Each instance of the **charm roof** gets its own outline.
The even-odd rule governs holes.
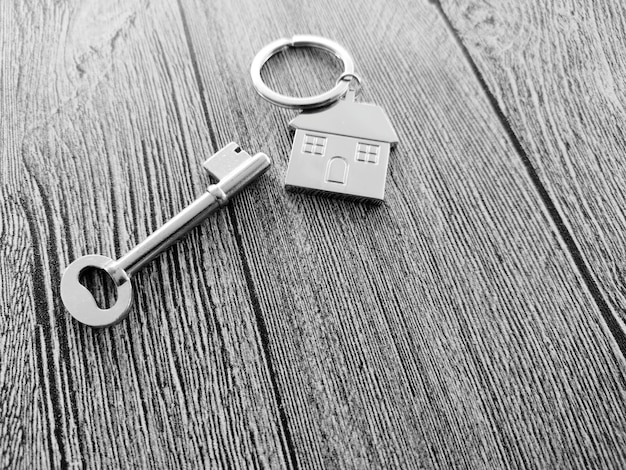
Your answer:
[[[385,142],[395,145],[398,141],[398,136],[393,128],[385,111],[378,105],[354,102],[353,93],[349,93],[346,97],[330,107],[317,110],[304,112],[294,118],[289,124],[293,128],[366,139]]]

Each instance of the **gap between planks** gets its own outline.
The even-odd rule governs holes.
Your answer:
[[[256,328],[263,358],[267,367],[273,395],[276,403],[282,436],[281,443],[285,457],[290,468],[298,469],[298,463],[295,449],[281,395],[278,387],[275,369],[271,355],[269,344],[269,336],[252,276],[249,262],[246,256],[236,214],[231,204],[227,208],[229,218],[233,227],[233,231],[243,270],[256,324]],[[200,96],[200,100],[206,127],[209,133],[209,139],[214,151],[218,151],[218,145],[214,129],[211,124],[202,81],[195,50],[191,37],[187,20],[181,0],[177,0],[178,9],[185,37],[185,41],[190,55],[194,76]]]
[[[545,187],[522,145],[493,94],[488,86],[469,51],[462,41],[458,31],[454,28],[442,7],[440,0],[429,0],[436,8],[451,35],[461,51],[485,95],[490,105],[522,163],[530,180],[538,195],[549,222],[558,236],[558,240],[566,253],[571,259],[573,265],[581,277],[586,288],[600,311],[605,324],[614,340],[622,356],[626,361],[626,328],[612,310],[599,287],[598,281],[583,256],[581,250],[550,195]]]

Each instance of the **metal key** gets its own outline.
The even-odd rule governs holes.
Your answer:
[[[244,151],[235,143],[230,143],[205,161],[204,166],[219,183],[208,186],[208,191],[202,195],[137,246],[117,260],[99,255],[86,255],[74,261],[66,268],[61,281],[61,298],[68,312],[81,323],[94,327],[106,327],[114,324],[126,317],[132,305],[133,297],[130,277],[194,227],[210,214],[228,202],[229,198],[266,171],[272,163],[269,157],[263,153],[259,153],[252,157]],[[80,274],[88,268],[102,269],[109,274],[117,288],[117,302],[109,309],[99,309],[92,295],[79,281]]]

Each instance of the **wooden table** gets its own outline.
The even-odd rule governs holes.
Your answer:
[[[0,1],[0,296],[0,466],[4,468],[258,468],[624,468],[626,464],[626,131],[626,11],[620,2],[427,0],[317,1],[313,2],[161,0],[94,1]],[[382,104],[397,129],[401,142],[391,156],[385,205],[380,206],[285,192],[283,184],[292,136],[286,124],[296,113],[264,103],[253,90],[248,70],[255,53],[272,39],[309,32],[335,39],[351,51],[365,83],[361,100]],[[204,191],[210,181],[201,161],[232,139],[251,152],[265,151],[275,162],[268,174],[137,276],[135,305],[129,317],[115,327],[95,331],[70,319],[59,299],[59,280],[66,264],[86,253],[120,256]],[[321,52],[295,51],[273,58],[264,72],[271,85],[290,94],[310,94],[330,87],[341,65]],[[85,282],[110,301],[111,294],[94,275]]]

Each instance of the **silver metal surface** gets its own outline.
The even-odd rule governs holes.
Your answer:
[[[353,73],[343,72],[338,78],[336,82],[338,85],[341,81],[345,81],[349,82],[353,80],[354,79],[360,87],[362,84],[362,80],[358,74]]]
[[[271,57],[280,52],[291,47],[307,47],[320,48],[333,54],[343,62],[344,66],[343,76],[354,76],[354,61],[348,51],[336,42],[326,38],[310,35],[297,35],[290,38],[283,38],[270,43],[259,51],[253,60],[250,71],[254,87],[261,96],[268,101],[281,107],[306,110],[318,108],[329,105],[345,95],[349,87],[349,81],[339,80],[335,87],[324,93],[310,97],[292,97],[280,94],[269,88],[263,81],[261,77],[261,70],[263,66]]]
[[[345,49],[335,42],[325,38],[307,35],[301,35],[277,40],[264,47],[255,57],[251,66],[251,74],[254,86],[259,94],[268,101],[279,106],[300,109],[305,111],[290,122],[290,126],[296,130],[285,182],[286,189],[319,193],[378,202],[384,201],[385,185],[390,149],[398,143],[398,137],[384,110],[377,105],[355,102],[355,94],[361,91],[361,79],[354,71],[353,59]],[[343,61],[345,70],[337,79],[335,87],[327,92],[313,97],[299,98],[282,95],[270,89],[261,79],[261,70],[267,60],[277,53],[290,47],[317,47],[332,53]],[[359,88],[350,88],[354,81]]]
[[[61,295],[63,303],[70,314],[80,322],[93,327],[105,327],[117,323],[125,317],[130,310],[133,298],[130,277],[189,231],[215,210],[227,203],[230,198],[267,170],[271,164],[269,157],[263,153],[259,153],[252,157],[241,149],[236,143],[230,143],[211,157],[207,159],[203,165],[218,182],[210,186],[206,192],[133,249],[116,261],[100,255],[86,255],[71,263],[65,271],[61,281]],[[99,309],[92,295],[79,281],[82,272],[92,268],[104,270],[109,274],[117,288],[117,302],[109,309]]]
[[[349,89],[345,96],[346,99],[350,99],[350,93],[353,92],[355,97],[361,93],[362,89],[362,80],[359,75],[352,73],[347,73],[343,72],[337,80],[336,85],[343,81],[348,82],[351,86],[353,79],[356,83],[357,87],[355,88],[349,88]]]
[[[80,274],[87,269],[100,269],[108,271],[108,266],[115,262],[110,258],[99,255],[87,255],[77,259],[67,267],[62,277],[60,290],[63,303],[73,317],[82,323],[95,327],[105,327],[113,324],[125,317],[132,305],[133,296],[131,283],[118,277],[118,279],[112,278],[117,288],[117,300],[114,306],[107,309],[100,309],[90,291],[79,282]]]
[[[344,99],[329,107],[319,110],[302,113],[290,122],[290,126],[296,130],[285,182],[286,189],[340,196],[355,199],[382,202],[384,198],[385,186],[390,150],[399,140],[384,110],[377,105],[354,102],[355,92],[351,89]]]

